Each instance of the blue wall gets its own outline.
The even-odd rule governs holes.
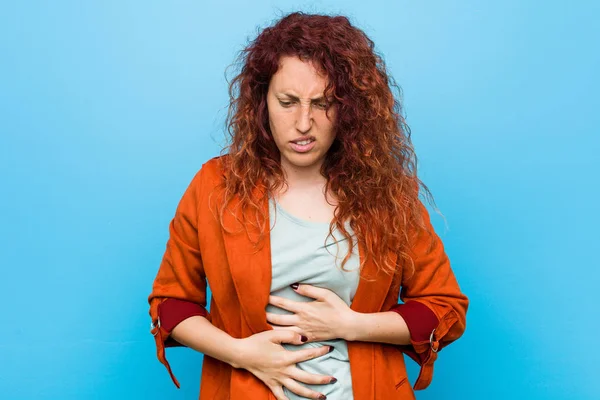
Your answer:
[[[244,43],[281,12],[297,10],[345,13],[372,37],[404,92],[406,112],[419,159],[421,177],[431,188],[449,226],[434,212],[432,219],[445,244],[461,286],[471,299],[467,331],[463,338],[440,353],[433,384],[418,399],[600,399],[600,382],[597,378],[598,344],[599,225],[600,113],[598,2],[516,1],[410,2],[406,1],[256,2],[197,1],[3,2],[0,8],[0,229],[2,296],[0,359],[0,398],[11,399],[194,399],[198,392],[201,355],[186,349],[170,349],[168,356],[184,388],[177,391],[155,356],[145,302],[167,241],[168,225],[181,194],[202,162],[219,152],[227,102],[224,70]],[[416,378],[416,365],[409,360],[411,382]]]

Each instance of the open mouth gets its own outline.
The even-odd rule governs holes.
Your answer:
[[[293,150],[300,153],[304,153],[309,151],[314,147],[315,143],[315,139],[314,138],[310,138],[308,139],[304,139],[290,142],[290,144]]]

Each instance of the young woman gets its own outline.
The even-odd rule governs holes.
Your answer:
[[[361,399],[414,399],[414,391],[429,386],[438,351],[461,336],[465,330],[468,299],[460,290],[443,247],[430,222],[428,212],[419,199],[419,187],[430,193],[416,175],[416,158],[398,101],[394,98],[383,61],[374,53],[372,41],[344,17],[291,13],[263,31],[242,53],[243,68],[230,85],[231,104],[227,122],[231,139],[225,153],[206,162],[191,181],[178,206],[170,227],[170,237],[148,301],[158,357],[178,384],[165,357],[165,347],[183,345],[204,353],[200,399]],[[413,358],[422,368],[413,389],[408,383],[403,353]],[[207,282],[213,294],[207,311]]]

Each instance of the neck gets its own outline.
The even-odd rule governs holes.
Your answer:
[[[309,186],[322,185],[326,182],[326,178],[320,174],[322,163],[320,163],[306,167],[300,167],[291,165],[282,160],[282,168],[287,184],[292,187],[298,187]]]

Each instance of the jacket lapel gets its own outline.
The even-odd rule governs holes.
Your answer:
[[[254,227],[249,227],[249,234],[246,233],[241,223],[243,214],[239,206],[239,199],[235,198],[230,204],[228,211],[224,213],[223,224],[234,233],[224,232],[224,242],[229,266],[232,278],[242,310],[245,319],[252,332],[256,333],[272,329],[266,320],[266,308],[270,292],[271,280],[271,256],[269,232],[265,233],[264,240],[255,248],[250,239],[257,241],[259,231]],[[263,191],[260,184],[253,189],[254,200],[260,200],[261,209],[268,217],[268,199],[262,197]],[[252,220],[256,217],[247,211],[245,216],[248,220]]]

